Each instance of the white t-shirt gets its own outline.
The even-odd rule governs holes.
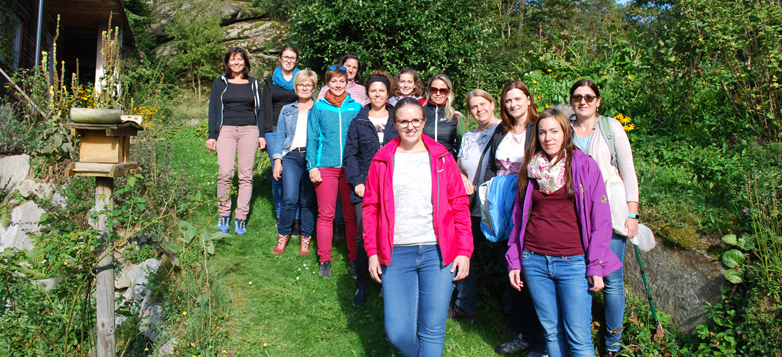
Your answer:
[[[462,143],[458,154],[460,167],[467,173],[468,178],[471,182],[475,182],[475,174],[484,151],[490,143],[492,135],[497,126],[501,123],[499,122],[487,129],[479,132],[475,130],[465,133],[462,137]],[[489,156],[487,152],[482,162],[480,162],[480,169],[478,169],[479,177],[477,181],[479,184],[483,182],[483,176],[487,166]],[[481,217],[480,206],[476,205],[471,211],[471,216],[477,217]]]
[[[394,155],[393,184],[394,205],[395,209],[394,230],[394,236],[393,241],[394,245],[425,245],[436,244],[437,240],[434,232],[433,219],[432,186],[432,181],[429,152],[418,154],[402,154],[398,153]]]
[[[369,116],[369,119],[371,122],[375,127],[377,131],[378,139],[380,143],[381,147],[383,145],[384,135],[384,131],[386,124],[388,120],[388,116],[380,117],[375,117]]]
[[[495,156],[495,162],[498,169],[496,176],[513,174],[517,174],[524,158],[526,135],[526,130],[519,134],[515,134],[510,131],[507,133],[498,146]]]
[[[289,149],[301,148],[306,148],[307,134],[308,111],[299,111],[298,116],[296,129]]]

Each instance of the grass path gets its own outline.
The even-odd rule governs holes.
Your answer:
[[[235,356],[392,356],[391,348],[384,338],[382,301],[379,297],[380,284],[372,284],[367,302],[359,309],[351,305],[356,286],[347,269],[347,249],[344,242],[335,244],[331,279],[325,279],[316,275],[318,264],[315,248],[305,257],[298,256],[299,240],[294,237],[283,255],[272,254],[272,249],[276,241],[276,223],[271,202],[271,187],[267,160],[259,160],[260,169],[255,172],[251,210],[247,225],[248,232],[244,237],[233,236],[220,243],[210,263],[218,275],[217,280],[224,287],[229,303],[230,316],[225,327],[229,342],[227,348]],[[481,289],[479,300],[479,319],[473,323],[447,322],[445,356],[491,356],[495,346],[512,338],[510,334],[499,332],[504,322],[501,309],[505,291],[488,291]],[[181,169],[204,177],[201,187],[208,193],[214,191],[217,168],[215,155],[204,148],[202,140],[175,140],[172,147],[180,161]],[[189,220],[200,227],[206,224],[212,232],[216,208],[212,205],[197,212]]]

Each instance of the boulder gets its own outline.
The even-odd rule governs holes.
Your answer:
[[[15,190],[20,183],[27,177],[30,169],[30,157],[27,155],[15,155],[13,156],[7,156],[0,158],[0,187],[6,195]]]
[[[131,286],[131,280],[128,273],[137,266],[132,264],[126,265],[120,263],[116,263],[117,269],[115,272],[115,280],[114,284],[116,289],[120,290],[121,289],[125,289]]]
[[[225,1],[222,6],[223,18],[221,24],[223,26],[238,22],[262,18],[267,13],[262,9],[252,6],[252,2],[239,1]]]
[[[150,258],[146,260],[132,269],[130,269],[127,275],[130,280],[130,284],[123,296],[126,302],[143,302],[147,296],[149,290],[147,287],[150,281],[149,276],[154,275],[162,263],[158,260]]]
[[[175,349],[178,343],[177,339],[176,338],[172,338],[160,347],[158,349],[156,352],[156,356],[171,356],[175,354]]]
[[[64,279],[63,277],[55,277],[53,278],[43,279],[37,280],[35,281],[37,285],[43,287],[46,292],[50,292],[58,286]]]
[[[164,308],[158,304],[154,304],[141,311],[141,320],[139,324],[139,331],[153,342],[156,342],[160,331],[162,330],[164,319]]]
[[[721,301],[721,292],[725,283],[723,276],[724,269],[720,263],[709,256],[705,252],[697,250],[689,250],[678,247],[668,247],[658,241],[656,247],[648,252],[640,252],[641,258],[654,302],[657,310],[670,314],[673,322],[682,332],[691,333],[696,326],[706,322],[703,306],[705,302],[715,303]],[[644,301],[646,293],[633,244],[628,242],[626,248],[624,274],[625,286]]]
[[[52,194],[53,189],[51,185],[47,183],[39,183],[32,179],[28,179],[30,178],[24,180],[18,185],[17,190],[23,197],[28,198],[37,197],[43,199],[49,198]]]
[[[0,226],[0,252],[8,247],[28,250],[33,248],[32,242],[27,235],[41,232],[40,222],[41,216],[46,212],[31,201],[27,201],[10,211],[10,224],[6,227]]]

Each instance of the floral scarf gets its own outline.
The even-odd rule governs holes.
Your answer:
[[[536,179],[541,191],[549,195],[555,192],[565,185],[565,157],[564,155],[554,164],[549,160],[544,152],[537,152],[532,158],[527,167],[527,174],[529,179]]]

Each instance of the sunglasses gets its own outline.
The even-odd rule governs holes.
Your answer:
[[[445,95],[449,93],[449,89],[447,88],[442,88],[430,87],[429,90],[430,93],[435,94],[439,93],[441,95]]]
[[[580,103],[583,99],[588,103],[592,103],[597,97],[598,96],[590,95],[573,95],[570,100],[576,103]]]
[[[346,68],[342,66],[335,66],[331,65],[333,66],[329,66],[329,70],[332,70],[339,69],[343,71],[346,71]]]

